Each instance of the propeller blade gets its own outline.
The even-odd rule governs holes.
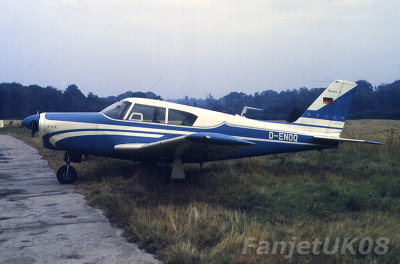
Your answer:
[[[34,137],[35,134],[38,130],[38,123],[36,121],[32,121],[31,124],[31,137]]]

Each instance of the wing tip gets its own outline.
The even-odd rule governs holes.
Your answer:
[[[381,145],[385,145],[385,143],[374,141],[369,140],[365,140],[365,143],[372,144]]]

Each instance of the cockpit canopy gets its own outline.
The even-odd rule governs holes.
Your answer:
[[[101,111],[105,115],[111,118],[115,119],[131,121],[149,122],[154,123],[158,123],[187,126],[192,126],[195,122],[197,120],[197,116],[191,113],[184,111],[176,109],[161,107],[149,104],[133,103],[126,101],[121,101],[113,104]]]

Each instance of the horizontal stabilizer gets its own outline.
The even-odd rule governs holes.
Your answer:
[[[330,137],[318,136],[314,136],[314,140],[316,143],[329,144],[337,142],[337,143],[342,142],[347,142],[360,143],[375,144],[380,145],[384,145],[384,143],[373,141],[368,140],[352,139],[344,138]]]

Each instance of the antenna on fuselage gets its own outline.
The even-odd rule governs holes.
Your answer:
[[[252,110],[263,111],[263,109],[257,108],[246,106],[245,106],[242,111],[241,116],[246,116],[247,112],[247,110],[250,110],[248,109]]]
[[[162,76],[151,86],[150,91],[151,91],[156,87],[163,78],[163,76]]]
[[[161,76],[151,87],[149,91],[149,92],[153,92],[154,93],[152,90],[156,87],[163,78],[163,76]],[[155,98],[154,99],[158,100],[162,100],[161,96],[159,95]]]

